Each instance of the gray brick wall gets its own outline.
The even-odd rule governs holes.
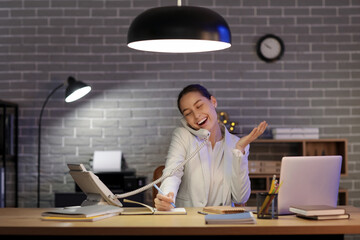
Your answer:
[[[161,54],[140,52],[126,48],[126,36],[129,24],[137,14],[148,8],[176,4],[176,1],[98,0],[12,0],[0,2],[0,99],[20,103],[19,160],[19,206],[24,207],[36,207],[37,122],[41,106],[48,93],[70,75],[91,85],[94,89],[88,96],[78,102],[67,104],[63,102],[64,89],[57,92],[48,103],[43,119],[41,207],[54,206],[54,192],[68,192],[73,190],[73,183],[67,172],[66,163],[76,161],[88,164],[94,150],[122,150],[130,167],[136,168],[138,174],[150,178],[156,166],[164,163],[171,134],[180,119],[176,107],[176,97],[181,88],[191,83],[202,83],[218,98],[218,109],[229,112],[231,120],[238,123],[237,131],[245,134],[256,124],[265,119],[273,127],[319,127],[321,138],[348,138],[349,175],[341,180],[341,185],[349,190],[349,204],[360,205],[360,1],[352,0],[282,0],[183,1],[183,4],[208,7],[222,14],[227,20],[232,30],[233,46],[228,50],[212,53],[182,54]],[[266,33],[273,33],[283,38],[287,50],[282,60],[269,64],[262,62],[254,51],[256,40]],[[10,197],[7,205],[12,205],[15,201]]]

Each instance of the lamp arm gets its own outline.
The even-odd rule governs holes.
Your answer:
[[[52,90],[52,91],[47,97],[42,106],[39,117],[38,124],[38,165],[37,188],[37,206],[39,209],[40,205],[40,176],[41,150],[41,125],[43,113],[45,107],[48,101],[53,94],[59,89],[64,86],[64,83],[61,84]]]

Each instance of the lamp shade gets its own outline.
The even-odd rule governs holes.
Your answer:
[[[87,94],[91,91],[91,87],[84,83],[80,81],[74,80],[76,79],[70,76],[67,80],[67,87],[65,93],[65,102],[72,102],[77,100],[81,98]]]
[[[200,52],[215,51],[225,49],[231,47],[231,33],[228,25],[224,18],[217,13],[209,9],[200,7],[188,6],[169,6],[167,7],[160,7],[147,10],[136,17],[131,24],[128,31],[128,47],[139,50],[154,52],[183,53]]]

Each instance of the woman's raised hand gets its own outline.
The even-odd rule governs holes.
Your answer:
[[[266,129],[268,125],[265,120],[256,127],[247,135],[243,137],[237,142],[236,147],[238,149],[244,153],[245,153],[245,147],[249,144],[255,140],[261,135],[263,134]]]

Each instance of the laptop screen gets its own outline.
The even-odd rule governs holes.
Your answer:
[[[336,206],[338,197],[339,185],[341,169],[342,156],[298,156],[294,157],[282,157],[280,176],[280,181],[282,184],[278,194],[278,209],[279,215],[290,214],[289,209],[290,205],[323,205]]]

